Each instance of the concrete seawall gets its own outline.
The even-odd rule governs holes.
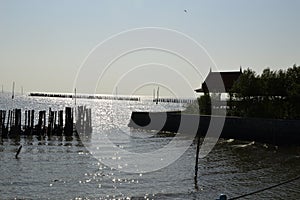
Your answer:
[[[209,127],[214,128],[214,124],[224,124],[223,128],[221,128],[221,137],[227,139],[233,139],[262,142],[276,145],[285,144],[293,144],[300,145],[300,120],[286,120],[274,119],[254,118],[226,117],[199,115],[194,115],[184,114],[179,111],[175,111],[173,112],[132,112],[131,119],[128,125],[129,127],[148,130],[153,130],[171,132],[177,132],[196,135],[203,137],[205,136]]]

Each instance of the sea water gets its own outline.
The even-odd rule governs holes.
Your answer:
[[[101,134],[108,135],[110,140],[119,148],[104,150],[102,158],[113,159],[121,159],[124,163],[127,159],[116,156],[120,148],[126,152],[143,153],[151,152],[163,148],[172,141],[173,137],[169,135],[162,135],[147,131],[128,129],[131,111],[152,111],[183,110],[185,105],[176,103],[161,103],[157,105],[150,101],[136,101],[84,100],[77,100],[77,105],[85,105],[92,109],[92,120],[93,132],[89,140],[83,141],[78,137],[65,137],[59,136],[45,137],[31,136],[16,138],[0,138],[0,199],[10,199],[14,198],[21,199],[216,199],[222,193],[230,197],[234,197],[254,191],[297,177],[300,173],[300,148],[295,146],[280,147],[248,141],[225,140],[221,139],[210,153],[205,157],[199,160],[197,184],[194,180],[195,157],[196,147],[194,143],[190,144],[189,148],[176,160],[172,162],[167,166],[150,172],[125,172],[120,168],[109,166],[105,161],[93,156],[88,147]],[[74,107],[73,99],[32,97],[24,96],[16,96],[14,100],[7,94],[0,94],[0,110],[6,110],[15,108],[41,110],[60,110],[68,106]],[[300,195],[300,180],[296,180],[287,184],[252,195],[243,199],[298,199]],[[19,145],[24,145],[18,159],[14,158]],[[145,165],[153,165],[150,158],[143,161]],[[126,134],[127,138],[122,140],[121,134]]]

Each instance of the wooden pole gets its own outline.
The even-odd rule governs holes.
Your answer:
[[[45,133],[46,127],[46,111],[43,111],[43,135]]]
[[[44,111],[39,111],[39,116],[37,128],[38,134],[41,135],[43,133],[44,129],[44,121],[43,123],[44,119]]]
[[[58,134],[62,135],[60,134],[62,134],[63,126],[63,112],[61,109],[58,113]]]
[[[88,122],[89,124],[89,128],[88,133],[92,133],[92,122],[91,111],[91,107],[88,111],[89,115]]]
[[[10,121],[11,115],[11,110],[9,110],[8,113],[8,117],[6,129],[9,130]]]
[[[27,112],[29,111],[25,110],[25,121],[23,122],[25,122],[24,126],[25,130],[26,130],[28,126],[27,125],[27,120],[28,122],[27,118],[28,116]]]
[[[31,111],[29,109],[27,112],[27,125],[26,129],[29,130],[30,128],[30,117],[31,119],[30,115]]]
[[[78,113],[77,111],[76,128],[78,133],[82,133],[83,129],[83,106],[78,106],[77,109]]]
[[[198,190],[197,178],[198,174],[198,162],[199,158],[200,142],[200,136],[196,136],[197,147],[196,148],[196,154],[195,169],[195,174],[194,179],[195,185],[195,189]]]
[[[65,121],[64,134],[68,136],[71,136],[73,132],[73,124],[72,109],[71,107],[66,107],[65,110]]]
[[[14,114],[15,114],[13,110],[11,112],[10,127],[10,131],[13,126],[14,120]]]
[[[159,86],[157,90],[157,95],[156,104],[158,104],[159,98]]]
[[[21,131],[21,109],[15,109],[15,133],[18,135],[20,135]]]
[[[76,88],[74,89],[75,97],[74,95],[75,103],[75,107],[76,105]]]
[[[3,117],[2,112],[4,111],[0,110],[0,137],[2,137],[3,129],[3,124],[2,115]]]
[[[53,124],[55,132],[56,134],[57,128],[57,123],[56,125],[57,119],[57,111],[55,111],[54,114],[54,119]]]
[[[31,110],[31,118],[30,129],[32,130],[34,127],[34,110]]]
[[[6,132],[5,129],[5,122],[6,112],[4,109],[2,112],[2,127],[1,125],[2,135],[4,135],[2,134]]]
[[[155,102],[155,87],[153,90],[153,102]]]
[[[53,123],[52,125],[53,121],[51,108],[49,108],[48,119],[47,136],[48,135],[49,137],[52,133],[52,127]]]
[[[14,99],[14,94],[15,82],[13,82],[12,93],[12,99]]]

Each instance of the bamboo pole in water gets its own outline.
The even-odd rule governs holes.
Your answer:
[[[74,95],[75,105],[76,107],[76,94],[77,92],[75,87],[74,91]]]
[[[30,123],[30,129],[32,130],[34,127],[34,110],[31,110],[31,114],[30,118],[31,116]]]
[[[159,86],[157,90],[157,95],[156,104],[158,104],[159,98]]]
[[[153,90],[153,102],[155,102],[155,87]]]
[[[12,99],[14,99],[14,94],[15,82],[13,82],[12,93]]]
[[[194,175],[195,189],[199,190],[198,189],[197,179],[198,175],[198,163],[199,157],[200,141],[200,136],[196,136],[196,140],[197,144],[196,149],[196,153],[195,168],[195,175]]]
[[[68,136],[71,136],[73,132],[73,117],[72,108],[70,107],[66,107],[65,110],[65,123],[64,134]]]

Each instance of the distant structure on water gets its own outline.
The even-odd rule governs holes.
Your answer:
[[[212,93],[229,93],[233,86],[236,81],[238,81],[239,78],[242,74],[242,69],[241,66],[239,71],[234,71],[216,72],[212,72],[212,70],[210,70],[210,71],[204,82],[202,83],[201,88],[197,89],[194,90],[196,91],[194,92],[207,94]],[[220,79],[221,77],[221,81]]]

